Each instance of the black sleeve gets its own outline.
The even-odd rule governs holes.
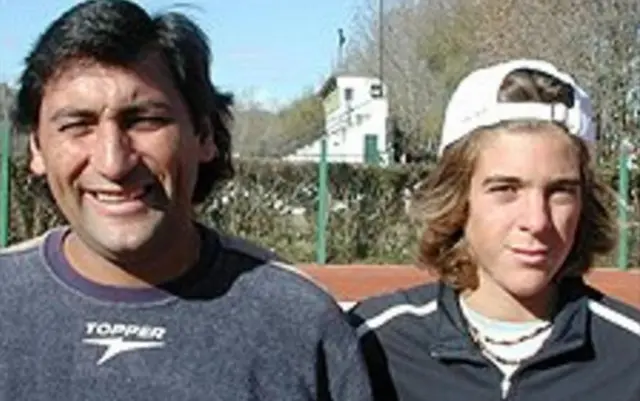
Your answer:
[[[365,330],[365,319],[358,314],[357,307],[350,311],[348,318],[351,325],[357,330],[357,334],[359,338],[359,344],[364,357],[370,384],[372,388],[374,401],[398,401],[398,396],[392,378],[388,361],[383,345],[375,331],[371,330]]]

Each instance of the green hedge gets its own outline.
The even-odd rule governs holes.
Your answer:
[[[269,161],[238,161],[236,163],[236,178],[217,189],[196,211],[200,220],[230,233],[248,238],[275,250],[288,260],[299,262],[313,262],[316,256],[317,164],[293,164]],[[361,262],[382,263],[400,263],[412,260],[416,233],[405,212],[406,191],[427,175],[428,167],[382,169],[374,167],[360,167],[343,164],[332,164],[329,170],[330,214],[327,233],[327,261],[335,263]],[[64,219],[53,204],[43,181],[29,176],[27,162],[18,159],[12,170],[11,233],[10,242],[16,242],[37,235],[52,226],[64,223]]]
[[[295,262],[311,262],[315,261],[317,193],[317,164],[296,164],[259,160],[236,160],[236,178],[217,189],[196,211],[201,221],[230,233],[248,238],[275,250],[285,258]],[[331,164],[329,171],[330,209],[327,234],[327,263],[410,263],[414,261],[419,224],[411,220],[406,211],[412,189],[429,173],[429,165],[405,165],[388,168],[342,164]],[[17,160],[12,171],[11,234],[10,241],[15,242],[38,235],[50,227],[65,222],[51,201],[43,181],[30,177],[25,160]],[[640,228],[633,232],[631,263],[640,264]],[[618,178],[606,168],[607,179],[614,188]],[[599,263],[615,265],[615,255]],[[637,175],[633,182],[633,187],[640,188]],[[631,218],[640,223],[637,212]]]
[[[237,178],[214,194],[198,212],[203,221],[232,233],[246,237],[275,249],[286,258],[293,261],[315,261],[317,206],[317,165],[258,161],[237,162]],[[411,225],[405,211],[404,192],[427,175],[428,168],[385,170],[373,167],[367,168],[335,163],[329,170],[329,215],[327,235],[327,263],[367,262],[376,263],[400,263],[413,259],[413,244],[415,240],[415,233],[410,232]]]

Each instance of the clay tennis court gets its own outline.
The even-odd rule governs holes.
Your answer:
[[[326,288],[341,302],[352,302],[366,297],[407,287],[434,279],[425,272],[409,266],[333,265],[323,266],[301,265],[300,268],[308,273],[314,279]],[[588,281],[602,291],[614,297],[634,305],[640,309],[640,269],[632,269],[625,271],[614,269],[595,269],[588,275]]]

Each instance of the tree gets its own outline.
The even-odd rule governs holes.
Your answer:
[[[537,57],[549,60],[573,73],[581,84],[592,96],[595,102],[600,130],[600,155],[603,160],[608,160],[615,156],[620,138],[634,134],[633,104],[628,101],[629,95],[640,83],[640,44],[638,33],[640,18],[640,4],[635,0],[560,0],[552,2],[541,0],[530,1],[520,0],[479,0],[466,10],[465,20],[474,25],[476,36],[476,46],[479,50],[479,62],[484,64],[514,57]]]
[[[8,123],[10,120],[10,116],[15,98],[15,91],[7,83],[0,83],[0,122],[4,122]],[[23,155],[27,150],[28,136],[23,133],[15,133],[12,137],[12,156],[18,156]],[[0,135],[4,134],[2,131]]]
[[[272,111],[268,109],[268,106],[257,100],[255,92],[250,91],[246,91],[240,94],[239,99],[234,107],[234,121],[232,129],[233,145],[233,153],[247,157],[262,156],[268,153],[269,145],[273,143],[279,136],[279,126],[276,114]]]
[[[292,152],[296,149],[309,143],[320,137],[323,133],[325,120],[322,102],[320,98],[311,90],[307,90],[298,98],[278,113],[279,126],[281,133],[279,140],[279,146],[276,147],[274,154],[282,156]]]
[[[446,103],[460,78],[475,67],[516,57],[543,58],[571,71],[592,96],[596,104],[601,137],[600,154],[602,159],[612,159],[621,136],[630,136],[637,128],[632,100],[640,98],[628,95],[640,85],[640,43],[638,39],[638,23],[640,19],[640,2],[634,0],[487,0],[389,0],[384,15],[383,67],[385,81],[389,88],[390,108],[407,134],[409,145],[434,147]],[[379,63],[377,0],[364,5],[354,24],[347,56],[347,70],[365,74],[375,74]]]
[[[405,133],[408,146],[416,147],[425,142],[425,132],[429,130],[427,117],[433,96],[441,91],[440,82],[429,67],[428,62],[420,51],[420,47],[425,43],[427,34],[425,27],[435,20],[430,14],[431,8],[437,8],[441,4],[431,4],[406,1],[387,1],[382,29],[383,43],[382,50],[379,41],[380,25],[377,1],[369,1],[355,18],[345,60],[345,68],[349,73],[376,76],[380,73],[380,58],[382,54],[382,78],[388,89],[387,95],[391,111],[397,120],[398,126]],[[439,2],[444,6],[446,1]]]
[[[14,95],[13,91],[8,84],[0,82],[0,121],[9,121],[11,108],[13,104]]]

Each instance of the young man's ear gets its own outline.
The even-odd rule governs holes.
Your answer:
[[[37,137],[37,133],[33,132],[29,134],[29,139],[30,161],[29,166],[32,173],[37,176],[41,176],[46,173],[46,169],[42,154],[40,150]]]

